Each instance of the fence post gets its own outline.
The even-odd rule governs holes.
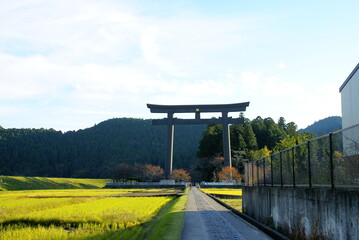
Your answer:
[[[244,165],[244,176],[245,180],[244,185],[247,186],[248,186],[249,182],[248,176],[249,176],[248,166],[246,162]]]
[[[261,185],[259,183],[259,162],[257,159],[256,163],[257,169],[257,186]]]
[[[273,187],[274,186],[273,179],[274,179],[273,176],[273,166],[272,159],[272,155],[269,156],[271,167],[271,186]]]
[[[292,165],[293,177],[292,175],[293,179],[293,187],[296,187],[295,178],[295,154],[294,147],[292,147]]]
[[[265,158],[263,158],[263,182],[264,186],[266,186],[266,182],[265,167]]]
[[[307,142],[308,156],[308,174],[309,188],[312,188],[312,183],[311,168],[311,163],[310,148],[310,141]]]
[[[250,185],[254,186],[254,162],[251,162],[252,169],[251,172],[252,184]]]
[[[329,133],[329,151],[330,157],[329,155],[330,162],[330,166],[331,188],[334,189],[334,177],[333,160],[333,154],[332,133]]]
[[[280,177],[281,187],[283,187],[283,176],[282,161],[282,151],[279,153],[280,157]]]

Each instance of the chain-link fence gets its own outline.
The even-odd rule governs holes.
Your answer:
[[[311,187],[351,188],[359,188],[359,124],[351,127],[341,130],[313,139],[271,155],[245,164],[245,184],[248,186],[289,186],[294,187],[298,186]]]

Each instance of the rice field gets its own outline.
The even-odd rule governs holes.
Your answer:
[[[242,201],[241,197],[240,199],[231,199],[223,198],[219,197],[220,200],[225,203],[241,212],[242,212]]]
[[[152,190],[152,191],[141,189],[108,189],[86,190],[82,189],[80,190],[42,190],[20,191],[6,191],[0,192],[0,239],[103,239],[143,239],[146,234],[150,231],[146,226],[166,204],[177,198],[174,196],[142,197],[131,197],[131,194],[138,193],[173,193],[177,190]]]
[[[206,193],[213,194],[215,194],[218,199],[236,209],[241,212],[242,212],[242,189],[238,189],[212,188],[201,188],[202,191]],[[238,197],[240,198],[232,199],[228,198],[227,196],[233,196]]]
[[[213,194],[233,195],[236,196],[242,196],[242,189],[238,189],[222,188],[201,188],[202,191],[206,193]]]
[[[69,198],[78,197],[78,198],[85,197],[117,197],[126,195],[131,196],[141,194],[145,194],[147,193],[151,195],[160,194],[171,194],[179,192],[179,190],[171,189],[96,189],[92,190],[86,189],[68,189],[64,190],[35,190],[27,191],[29,190],[21,191],[8,191],[0,192],[0,198],[42,198],[62,198],[71,197]]]
[[[109,179],[87,179],[65,178],[57,178],[35,177],[8,176],[0,176],[0,191],[13,190],[19,190],[42,189],[95,189],[104,187],[106,183],[112,181]]]

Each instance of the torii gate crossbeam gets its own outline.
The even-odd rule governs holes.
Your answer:
[[[174,131],[174,125],[187,124],[223,124],[223,144],[224,162],[225,166],[231,166],[231,156],[230,139],[229,124],[243,123],[243,119],[228,117],[228,112],[241,112],[245,111],[247,106],[249,106],[249,102],[242,102],[244,103],[226,104],[196,105],[163,105],[147,104],[147,107],[150,108],[151,113],[167,113],[167,118],[161,119],[156,119],[152,121],[152,125],[167,125],[167,150],[165,164],[165,175],[166,179],[172,174],[173,155]],[[201,119],[200,114],[202,112],[218,112],[222,113],[222,117],[209,119]],[[195,119],[182,119],[174,118],[174,113],[195,113]]]

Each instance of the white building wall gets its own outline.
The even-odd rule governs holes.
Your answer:
[[[342,127],[343,129],[359,123],[359,70],[357,70],[354,74],[341,91],[342,114]]]
[[[342,128],[344,129],[350,127],[359,123],[359,63],[340,89],[341,91],[342,113]],[[359,126],[342,131],[343,145],[343,156],[359,156]],[[356,158],[348,158],[349,163],[355,165],[352,161],[359,162],[359,158],[355,157]],[[359,179],[359,174],[357,178]]]

